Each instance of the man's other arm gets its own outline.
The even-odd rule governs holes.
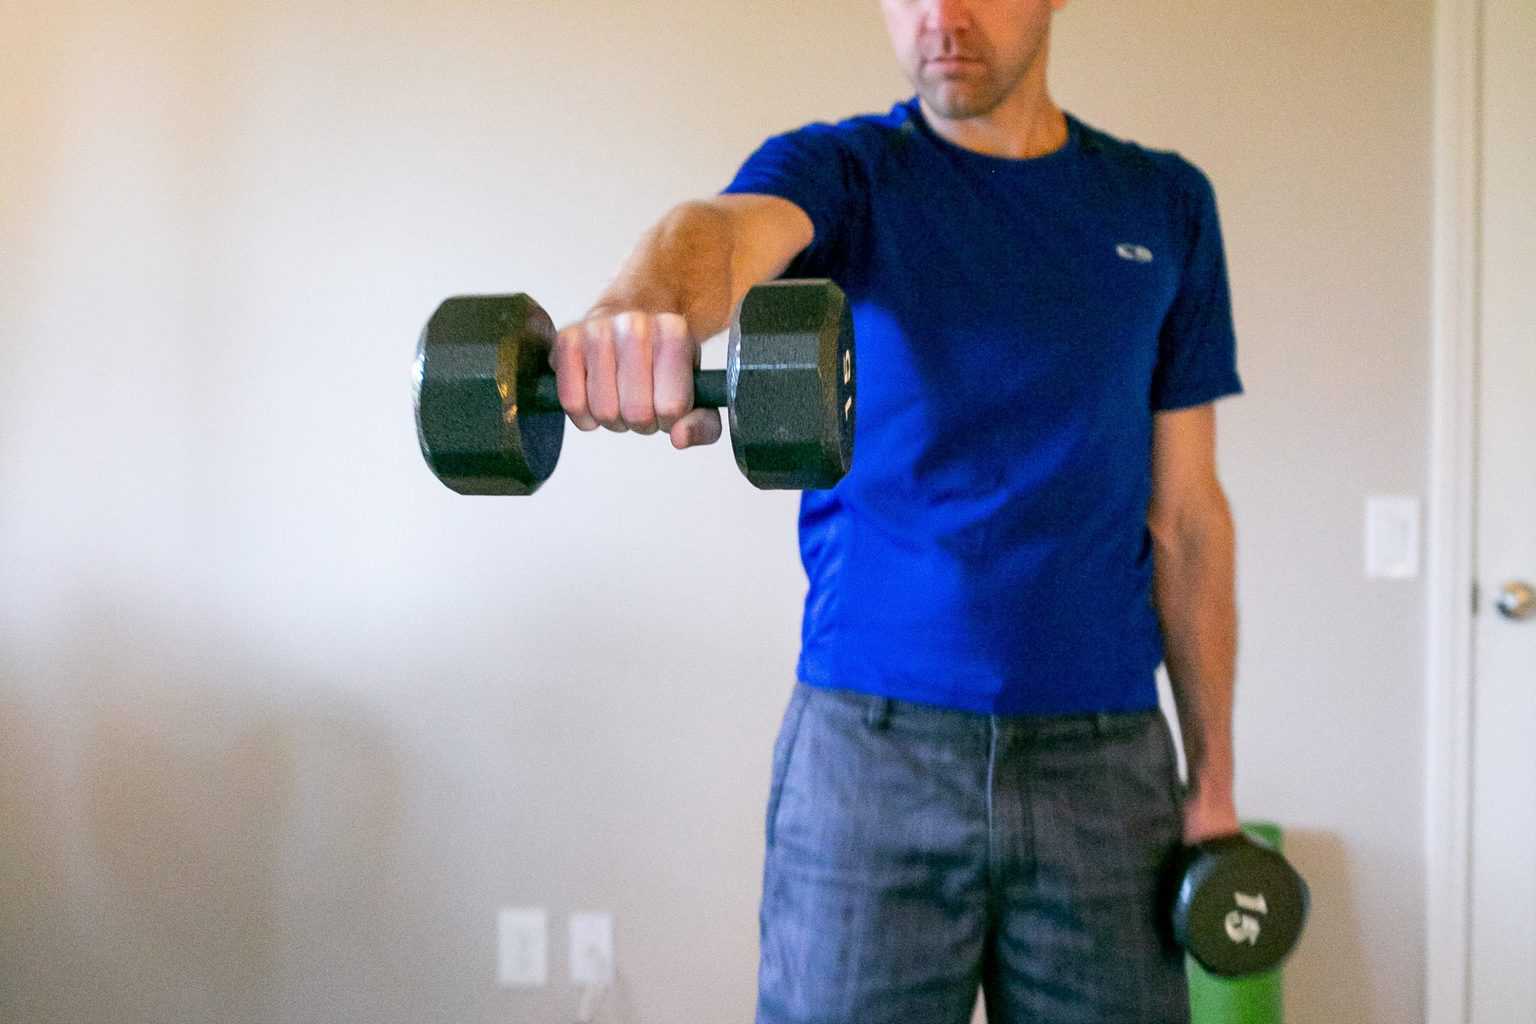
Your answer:
[[[1237,644],[1237,618],[1235,594],[1235,530],[1231,512],[1216,472],[1215,407],[1209,404],[1155,414],[1152,453],[1152,497],[1147,518],[1154,546],[1154,595],[1164,637],[1165,654],[1189,770],[1189,793],[1185,808],[1185,841],[1190,842],[1239,831],[1234,794],[1234,762],[1232,716]]]

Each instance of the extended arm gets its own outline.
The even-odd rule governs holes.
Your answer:
[[[726,195],[679,204],[648,230],[593,307],[593,314],[637,310],[683,314],[695,338],[706,339],[727,327],[734,307],[752,286],[780,276],[792,259],[812,241],[813,230],[809,217],[794,204],[774,196]]]
[[[753,286],[779,276],[797,254],[812,242],[814,231],[810,218],[795,204],[773,196],[729,195],[683,203],[670,211],[646,233],[583,320],[562,330],[550,355],[563,407],[578,428],[669,432],[676,447],[712,443],[722,435],[718,410],[692,408],[692,371],[698,363],[699,344],[728,326],[735,307]]]

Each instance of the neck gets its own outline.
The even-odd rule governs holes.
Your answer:
[[[1044,72],[1045,62],[1043,51],[1034,66],[1003,101],[986,113],[969,117],[950,119],[938,114],[925,100],[921,100],[922,111],[929,124],[941,137],[961,147],[986,155],[1006,158],[1023,159],[1048,155],[1066,144],[1068,137],[1067,119],[1049,94]]]
[[[920,101],[924,115],[937,134],[958,146],[984,155],[1016,159],[1026,159],[1048,155],[1062,148],[1068,140],[1069,132],[1064,113],[1053,103],[1026,120],[1007,125],[996,123],[990,115],[954,120],[942,118],[924,101]]]

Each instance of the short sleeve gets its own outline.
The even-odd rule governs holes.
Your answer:
[[[1188,246],[1178,289],[1160,330],[1158,357],[1151,388],[1151,409],[1161,411],[1192,407],[1244,391],[1236,366],[1236,345],[1226,262],[1214,191],[1205,174],[1181,160],[1185,192],[1184,215]]]
[[[847,251],[855,177],[853,160],[838,130],[830,125],[814,124],[770,138],[749,157],[722,194],[764,194],[786,199],[801,208],[811,220],[815,232],[812,244],[795,259],[785,273],[786,277],[831,276]]]

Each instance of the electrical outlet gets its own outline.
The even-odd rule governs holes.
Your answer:
[[[541,987],[548,984],[548,913],[542,908],[503,908],[498,913],[498,982],[502,987],[515,988]]]
[[[614,978],[613,916],[606,912],[572,913],[570,921],[570,960],[572,981],[578,984],[593,985],[611,985]]]

